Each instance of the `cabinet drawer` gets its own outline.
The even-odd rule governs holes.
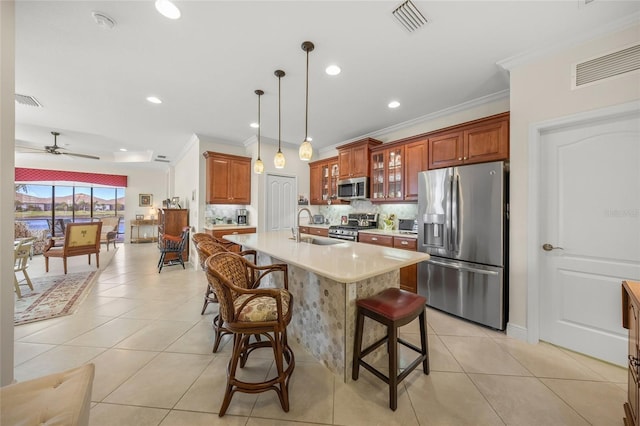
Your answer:
[[[300,226],[299,228],[299,232],[302,233],[309,234],[310,232],[309,227],[305,226]]]
[[[393,247],[395,248],[411,250],[415,251],[417,248],[417,238],[399,237],[395,236],[393,240]]]
[[[224,235],[239,234],[251,233],[255,233],[256,232],[256,228],[252,227],[250,228],[234,228],[222,230],[213,231],[213,235],[217,238],[223,238]]]
[[[393,247],[393,236],[382,235],[365,233],[358,233],[358,241],[360,242],[372,244],[380,245],[388,247]]]
[[[323,228],[309,227],[308,229],[310,234],[315,235],[321,236],[328,237],[328,229]]]

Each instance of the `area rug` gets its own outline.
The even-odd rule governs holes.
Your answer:
[[[24,287],[23,298],[15,301],[14,325],[18,325],[72,314],[90,291],[98,271],[89,271],[87,272],[70,273],[66,275],[44,276],[31,279],[34,287],[33,291]]]

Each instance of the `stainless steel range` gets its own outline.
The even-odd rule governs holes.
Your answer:
[[[350,241],[358,241],[358,231],[364,229],[372,229],[377,228],[378,217],[377,213],[370,214],[366,213],[353,213],[348,215],[348,224],[344,225],[338,225],[330,226],[328,233],[329,237],[339,239]]]

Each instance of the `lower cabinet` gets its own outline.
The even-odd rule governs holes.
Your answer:
[[[624,419],[625,425],[638,425],[640,401],[639,402],[640,391],[638,378],[640,367],[640,350],[638,345],[639,339],[640,322],[639,317],[640,299],[640,282],[624,281],[622,285],[622,319],[623,327],[627,328],[629,332],[628,346],[628,397],[627,401],[624,405],[625,418]]]
[[[379,245],[401,249],[416,251],[417,249],[417,239],[409,237],[384,235],[362,232],[360,232],[358,236],[359,243],[360,242]],[[400,288],[417,294],[417,263],[400,269]]]
[[[322,228],[311,226],[301,226],[300,229],[300,233],[315,235],[319,236],[328,237],[328,228]]]

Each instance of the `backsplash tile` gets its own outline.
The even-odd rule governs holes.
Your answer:
[[[378,227],[382,229],[382,219],[392,214],[396,215],[396,222],[394,228],[397,229],[397,219],[416,219],[418,208],[417,203],[381,204],[374,204],[367,200],[353,200],[350,205],[343,205],[319,206],[319,213],[324,215],[329,220],[332,225],[340,224],[341,216],[351,213],[378,213],[380,217]]]

